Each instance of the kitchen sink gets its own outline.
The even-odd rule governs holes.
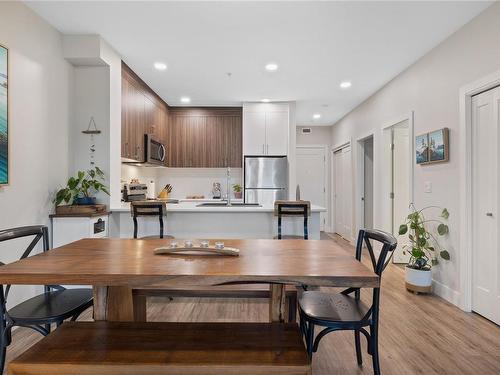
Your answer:
[[[226,202],[204,202],[206,203],[201,203],[196,206],[199,207],[261,207],[261,205],[257,203],[242,203],[236,202],[238,203],[232,203],[228,206]]]

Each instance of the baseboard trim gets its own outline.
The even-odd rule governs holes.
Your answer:
[[[447,286],[433,279],[432,283],[433,289],[433,293],[438,296],[444,299],[454,305],[460,308],[461,308],[461,296],[459,292],[454,290]]]

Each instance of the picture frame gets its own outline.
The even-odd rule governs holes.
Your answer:
[[[425,165],[445,162],[449,161],[449,129],[445,127],[437,130],[420,135],[415,137],[415,156],[416,164],[421,165]]]
[[[415,137],[415,156],[416,164],[424,164],[429,162],[429,146],[428,133],[424,133],[426,134],[419,135]]]
[[[429,137],[429,164],[445,162],[449,161],[449,128],[443,128],[438,130],[428,133]]]
[[[4,186],[9,184],[9,96],[8,92],[9,66],[9,55],[8,48],[0,44],[0,186]]]

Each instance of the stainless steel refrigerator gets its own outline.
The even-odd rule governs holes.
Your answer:
[[[284,200],[288,199],[288,165],[286,156],[269,156],[265,157],[245,156],[244,161],[244,203],[258,203],[262,205],[274,204],[274,200]]]

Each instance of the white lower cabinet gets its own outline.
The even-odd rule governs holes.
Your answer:
[[[109,216],[107,214],[99,216],[77,216],[79,217],[55,216],[52,217],[52,248],[59,247],[84,238],[99,238],[108,237],[108,230]]]

